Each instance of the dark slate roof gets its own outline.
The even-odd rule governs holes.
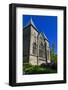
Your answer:
[[[34,28],[37,29],[32,19],[32,17],[29,22],[24,26],[24,28],[30,25],[33,25]]]
[[[44,33],[42,31],[41,34],[42,34],[44,38],[48,40],[48,39]]]
[[[31,17],[30,21],[23,27],[25,28],[30,25],[31,25],[35,28],[38,33],[43,35],[44,39],[48,40],[48,39],[44,33],[42,32],[40,33],[36,27]]]

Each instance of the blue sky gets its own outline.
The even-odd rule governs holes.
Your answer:
[[[51,49],[53,42],[55,45],[55,53],[57,53],[57,16],[44,16],[30,15],[23,15],[23,20],[22,18],[23,24],[24,27],[30,20],[32,18],[33,21],[39,32],[44,32],[47,37],[49,41],[50,47]]]

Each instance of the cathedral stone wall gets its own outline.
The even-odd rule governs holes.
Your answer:
[[[32,21],[31,21],[30,25],[28,27],[24,29],[23,42],[23,52],[24,54],[23,55],[24,59],[23,57],[24,61],[23,59],[24,63],[26,63],[24,62],[32,64],[33,65],[40,65],[44,63],[47,64],[45,63],[50,63],[51,62],[50,57],[50,51],[49,42],[46,36],[42,33],[38,32],[36,27],[35,26]]]
[[[38,33],[31,25],[31,32],[30,36],[31,34],[30,39],[30,54],[34,55],[33,52],[33,43],[36,43],[37,45],[37,39]],[[37,50],[35,55],[37,56]]]
[[[29,63],[33,65],[37,65],[37,57],[35,56],[29,56]]]

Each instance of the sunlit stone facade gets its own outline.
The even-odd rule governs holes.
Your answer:
[[[32,20],[33,19],[31,19],[24,28],[23,31],[23,63],[29,63],[33,65],[40,65],[44,63],[47,64],[45,63],[50,63],[51,62],[50,59],[50,51],[49,42],[47,38],[43,32],[39,32],[39,31],[34,24]]]

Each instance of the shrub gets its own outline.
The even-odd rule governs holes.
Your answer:
[[[44,67],[47,65],[44,63],[43,63],[39,66]]]
[[[27,73],[31,74],[35,74],[44,72],[44,69],[39,66],[32,66],[32,67],[25,69],[26,74],[29,74]]]
[[[51,73],[56,73],[56,70],[52,68],[54,67],[50,65],[53,65],[51,64],[43,64],[40,66],[34,65],[36,66],[32,65],[26,65],[24,69],[24,74],[38,74]]]
[[[52,69],[57,69],[57,64],[55,63],[54,62],[51,66]]]

